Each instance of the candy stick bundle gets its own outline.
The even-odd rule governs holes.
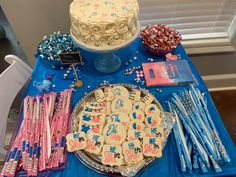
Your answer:
[[[23,120],[21,124],[20,128],[11,147],[10,151],[7,157],[2,171],[0,176],[15,176],[16,171],[22,169],[26,171],[28,176],[37,176],[39,171],[43,171],[47,169],[56,168],[60,166],[65,163],[65,137],[68,132],[68,125],[71,111],[70,108],[71,102],[71,98],[72,90],[66,90],[58,94],[53,92],[35,97],[31,97],[29,96],[24,99],[23,106]]]
[[[217,173],[222,171],[220,165],[231,161],[223,145],[213,121],[207,107],[206,99],[204,97],[201,93],[199,89],[192,86],[188,89],[183,89],[177,93],[173,93],[171,97],[167,103],[170,111],[175,115],[176,119],[176,124],[173,129],[176,145],[181,166],[181,170],[184,172],[188,171],[192,171],[192,169],[200,169],[203,173],[207,173],[212,166]]]

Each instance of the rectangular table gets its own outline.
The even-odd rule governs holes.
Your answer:
[[[137,39],[133,44],[128,47],[117,52],[121,57],[123,64],[118,72],[111,74],[101,74],[94,70],[93,66],[93,61],[92,59],[96,57],[96,54],[92,54],[85,51],[81,51],[81,55],[85,60],[85,65],[80,67],[78,74],[84,82],[84,86],[80,88],[72,95],[73,99],[73,108],[79,100],[83,97],[85,93],[88,93],[100,86],[103,81],[109,81],[110,84],[121,83],[125,83],[135,85],[141,88],[148,89],[159,101],[166,110],[166,106],[164,102],[165,97],[171,93],[183,88],[185,86],[171,87],[159,87],[158,92],[156,88],[148,88],[134,82],[134,75],[124,75],[125,69],[135,66],[141,66],[141,63],[148,62],[147,58],[153,58],[157,61],[164,61],[164,58],[156,57],[151,55],[146,51],[141,43],[140,39]],[[188,61],[195,79],[195,81],[200,90],[206,94],[209,110],[221,138],[232,161],[228,166],[222,168],[224,173],[215,174],[214,171],[207,174],[203,174],[199,173],[191,176],[209,176],[236,175],[236,149],[228,134],[218,113],[211,98],[206,86],[192,63],[186,53],[182,45],[179,45],[173,53],[181,55],[181,59]],[[163,157],[154,161],[152,164],[140,172],[138,176],[142,177],[157,176],[188,176],[191,174],[182,174],[179,167],[177,152],[175,145],[173,134],[171,134],[163,153]],[[54,70],[47,67],[41,63],[39,56],[36,56],[37,61],[33,73],[32,78],[25,92],[25,96],[28,95],[34,96],[40,94],[34,85],[35,82],[42,82],[48,74],[53,76],[52,82],[55,87],[50,91],[59,92],[69,88],[73,78],[73,77],[64,81],[63,76],[66,70]],[[73,153],[68,153],[68,161],[64,170],[58,171],[49,171],[40,173],[40,177],[45,175],[53,177],[61,176],[86,177],[100,177],[104,176],[89,169],[81,163]],[[132,61],[126,68],[125,64],[130,58]],[[25,176],[25,172],[19,172],[18,175]],[[137,56],[137,61],[132,59]],[[21,121],[22,117],[18,120]]]

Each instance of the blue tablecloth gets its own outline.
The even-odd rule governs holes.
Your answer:
[[[119,71],[112,74],[102,74],[94,70],[93,65],[93,60],[96,56],[96,54],[89,53],[85,51],[80,51],[85,61],[85,65],[81,66],[78,74],[84,82],[84,87],[77,89],[77,93],[73,93],[73,107],[84,96],[85,92],[89,92],[100,86],[101,83],[105,80],[109,81],[110,84],[119,83],[126,83],[139,86],[139,87],[148,89],[144,86],[142,86],[133,81],[135,75],[125,75],[124,72],[126,68],[125,63],[130,60],[134,61],[127,67],[136,66],[141,66],[141,63],[148,62],[147,58],[153,58],[157,61],[164,61],[164,59],[150,55],[144,48],[141,43],[140,39],[137,39],[133,44],[128,47],[117,52],[120,55],[123,62],[122,66]],[[209,109],[218,130],[228,153],[233,161],[227,167],[223,167],[223,173],[218,174],[216,175],[214,172],[202,175],[200,171],[198,175],[188,174],[183,174],[187,176],[214,176],[229,175],[236,174],[236,150],[225,128],[208,92],[207,88],[198,73],[196,69],[188,57],[182,45],[179,45],[177,49],[172,53],[176,54],[180,54],[182,59],[188,61],[197,84],[201,91],[205,92],[207,95]],[[172,133],[164,150],[163,157],[154,161],[150,166],[141,171],[138,175],[139,177],[160,176],[183,176],[179,169],[179,167],[176,149]],[[33,82],[35,81],[39,82],[44,80],[47,74],[55,75],[54,76],[52,81],[55,86],[52,90],[58,92],[69,88],[73,78],[71,75],[71,79],[64,80],[63,77],[65,70],[54,70],[49,68],[42,64],[38,56],[36,57],[36,64],[33,72],[32,79],[25,93],[25,97],[27,95],[35,96],[39,93],[35,86],[33,86]],[[48,172],[49,177],[69,176],[74,177],[100,177],[104,176],[89,169],[81,163],[73,153],[68,153],[68,161],[65,169],[60,171]],[[165,109],[164,98],[170,93],[182,88],[183,87],[159,87],[161,92],[156,90],[156,88],[148,88],[151,93],[155,95]],[[137,56],[137,60],[133,60],[134,56]]]

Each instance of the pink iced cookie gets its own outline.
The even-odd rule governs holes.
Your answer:
[[[129,126],[129,130],[140,130],[138,131],[144,130],[144,126],[145,127],[142,121],[138,120],[134,120],[130,122]]]
[[[69,152],[73,152],[78,150],[82,150],[86,148],[87,146],[87,140],[86,136],[84,132],[79,132],[75,133],[71,133],[66,136],[66,140],[67,150]]]
[[[85,150],[85,151],[95,154],[100,155],[104,142],[104,137],[102,135],[94,133],[88,133],[87,138],[87,146]]]
[[[162,124],[162,120],[160,116],[161,115],[155,114],[148,114],[150,115],[146,115],[145,122],[146,126],[149,127],[154,127],[158,126]]]
[[[133,106],[133,110],[139,110],[144,112],[145,108],[145,103],[141,102],[136,102],[138,103],[134,103]]]
[[[113,92],[116,97],[120,97],[127,98],[128,100],[129,96],[129,92],[125,87],[118,85],[113,87]]]
[[[126,137],[126,130],[124,126],[120,123],[116,122],[112,122],[112,123],[107,124],[104,129],[103,132],[103,134],[105,138],[106,143],[112,145],[120,145],[125,141]]]
[[[151,114],[157,114],[155,115],[160,116],[160,112],[161,114],[160,110],[157,105],[153,104],[150,104],[146,105],[145,109],[145,113],[146,115]]]
[[[146,135],[146,132],[145,131],[133,130],[129,130],[128,133],[128,141],[138,140],[142,140]]]
[[[98,113],[82,112],[80,115],[79,120],[84,122],[91,123],[103,124],[102,125],[105,123],[105,114],[99,113]]]
[[[102,107],[87,106],[85,106],[83,110],[83,112],[99,113],[105,113],[106,111],[106,106]]]
[[[83,121],[79,123],[79,129],[77,130],[84,132],[86,134],[91,132],[101,134],[103,129],[103,125],[101,124],[92,123]]]
[[[146,128],[145,130],[147,138],[148,137],[153,137],[160,138],[162,141],[164,138],[164,130],[162,126],[155,126],[157,127]]]
[[[123,147],[122,145],[124,157],[126,163],[131,164],[135,164],[143,160],[143,157],[141,144],[139,140],[136,140],[132,141],[124,142]]]
[[[122,124],[122,125],[126,127],[126,129],[128,128],[130,121],[130,119],[128,115],[123,113],[112,113],[108,118],[108,123],[114,122],[118,122]]]
[[[102,151],[102,164],[112,166],[120,166],[124,163],[124,159],[122,151],[122,147],[121,146],[109,145],[104,145]]]
[[[151,137],[152,138],[148,137],[145,137],[143,140],[143,155],[149,157],[161,157],[162,155],[162,148],[160,139]]]
[[[144,121],[145,117],[144,112],[139,110],[134,110],[130,112],[129,116],[131,120],[138,120],[142,122]]]
[[[112,112],[119,112],[128,114],[132,109],[132,102],[127,98],[120,97],[116,97],[112,102],[111,107]]]

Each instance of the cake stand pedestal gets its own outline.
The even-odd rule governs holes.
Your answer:
[[[112,73],[118,70],[121,66],[121,58],[113,52],[126,47],[132,43],[139,35],[140,31],[140,25],[138,22],[138,27],[136,32],[134,36],[129,40],[124,43],[120,44],[120,45],[104,47],[91,46],[84,43],[85,42],[79,41],[77,40],[72,33],[73,32],[70,33],[73,41],[78,47],[90,52],[93,52],[97,54],[97,56],[94,61],[94,66],[97,71],[104,73]]]

